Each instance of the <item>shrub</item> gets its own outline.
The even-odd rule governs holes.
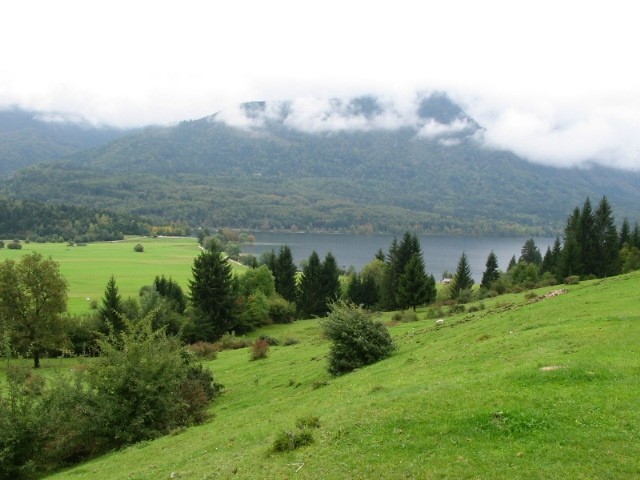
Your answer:
[[[395,346],[386,327],[378,321],[373,321],[370,314],[361,308],[349,303],[340,302],[332,305],[330,314],[322,323],[324,333],[332,342],[329,354],[329,372],[335,376],[376,362],[389,356],[394,351]]]
[[[416,313],[416,312],[410,310],[408,311],[403,311],[397,312],[392,316],[392,320],[396,322],[413,322],[418,321],[418,317]]]
[[[5,247],[4,241],[0,240],[0,249],[4,248],[4,245]]]
[[[580,277],[575,275],[571,276],[569,276],[564,279],[564,283],[568,285],[575,285],[580,283]]]
[[[252,345],[251,351],[250,358],[253,361],[266,358],[268,355],[269,348],[269,344],[267,340],[259,338],[260,339],[256,339]]]
[[[22,249],[22,245],[19,240],[13,240],[13,241],[7,244],[7,248],[10,249],[18,249],[16,250]]]
[[[214,344],[218,350],[233,350],[248,347],[252,343],[244,337],[241,338],[236,336],[234,332],[226,333]]]
[[[277,434],[272,447],[272,452],[283,452],[292,451],[302,446],[313,443],[313,432],[309,429],[298,429],[300,430],[289,431],[283,430]]]
[[[136,244],[133,249],[134,249],[135,252],[144,252],[144,248],[142,244]]]
[[[292,337],[286,337],[282,344],[285,346],[289,346],[294,345],[299,343],[301,342],[297,339]]]
[[[199,341],[195,343],[188,346],[187,348],[197,357],[210,360],[216,358],[218,351],[218,346],[214,343]]]
[[[269,316],[273,323],[291,323],[294,321],[296,314],[296,308],[295,304],[286,300],[278,295],[276,295],[269,298]]]
[[[277,338],[271,337],[267,335],[260,335],[259,339],[261,340],[265,340],[270,346],[276,346],[280,345],[280,341]]]

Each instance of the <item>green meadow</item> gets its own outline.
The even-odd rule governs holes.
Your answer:
[[[92,299],[100,300],[111,275],[115,277],[122,298],[137,297],[142,286],[151,284],[158,274],[175,279],[188,293],[188,281],[191,277],[192,260],[200,253],[199,245],[194,238],[148,237],[137,237],[115,242],[103,242],[91,243],[84,246],[69,246],[65,243],[23,243],[22,250],[12,250],[5,248],[0,250],[0,261],[9,258],[18,258],[25,253],[37,251],[59,262],[61,272],[69,283],[69,312],[74,313],[90,312],[90,303]],[[144,248],[144,252],[135,252],[133,248],[139,242]],[[237,270],[243,267],[234,266]]]
[[[521,293],[485,300],[481,309],[448,317],[442,326],[419,311],[419,322],[393,323],[389,313],[383,317],[399,349],[388,359],[340,377],[332,377],[326,372],[329,343],[323,338],[318,320],[298,321],[290,325],[274,325],[253,333],[252,337],[263,334],[279,339],[294,338],[300,343],[272,347],[266,360],[249,361],[249,349],[223,351],[206,364],[225,387],[224,394],[211,405],[208,422],[153,441],[143,442],[51,476],[56,479],[212,479],[217,478],[290,479],[607,479],[640,478],[640,272],[602,280],[536,290],[537,298]],[[271,451],[275,440],[282,431],[295,431],[298,420],[317,416],[320,426],[313,429],[313,443],[283,454]],[[44,369],[49,377],[67,372],[75,360],[49,360]],[[547,299],[541,296],[560,287],[567,291]]]

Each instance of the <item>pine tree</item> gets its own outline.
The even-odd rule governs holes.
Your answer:
[[[99,311],[101,319],[103,323],[105,332],[112,328],[114,332],[122,332],[126,326],[123,317],[124,310],[121,297],[114,276],[112,275],[107,283],[104,295],[102,299],[102,306]]]
[[[334,302],[340,297],[340,282],[339,280],[340,272],[338,268],[336,260],[332,253],[328,252],[326,255],[321,267],[321,288],[322,286],[321,296],[324,300],[323,316],[324,315],[329,312],[329,304]]]
[[[490,289],[492,283],[496,281],[499,278],[500,274],[498,270],[498,262],[497,257],[492,250],[487,258],[485,266],[486,268],[481,281],[481,287],[485,289]]]
[[[509,271],[517,265],[517,263],[515,255],[513,255],[508,264],[507,271]]]
[[[631,232],[630,225],[628,219],[626,216],[623,220],[620,232],[619,245],[621,249],[625,244],[629,244],[631,237]]]
[[[430,275],[426,275],[421,254],[414,253],[405,267],[404,272],[400,275],[398,283],[397,301],[401,308],[405,309],[410,306],[415,311],[417,306],[428,303],[433,302],[436,296],[435,283],[435,279]]]
[[[202,252],[195,258],[192,273],[193,279],[189,282],[191,293],[191,301],[194,311],[194,325],[188,336],[191,341],[203,340],[211,342],[217,340],[224,334],[233,330],[235,323],[235,319],[233,313],[236,294],[230,265],[227,258],[222,256],[221,252],[216,247]]]
[[[591,204],[589,197],[587,197],[580,215],[580,220],[577,240],[580,247],[580,274],[585,275],[594,274],[596,269],[595,263],[597,255],[597,251],[594,222],[595,222]]]
[[[295,302],[296,298],[296,276],[297,270],[293,260],[293,256],[290,248],[287,244],[280,247],[276,262],[276,272],[274,272],[276,292],[289,302]]]
[[[325,313],[326,301],[321,296],[323,290],[321,281],[322,271],[322,266],[317,252],[313,251],[308,260],[304,266],[298,287],[298,311],[302,318],[309,318],[315,316],[320,316]]]
[[[526,241],[521,250],[521,255],[518,261],[520,262],[524,261],[528,263],[536,265],[540,265],[542,261],[542,256],[532,237]]]
[[[455,275],[451,283],[451,298],[458,298],[461,292],[465,290],[471,289],[475,281],[472,279],[470,267],[465,252],[463,252],[459,261]]]
[[[594,258],[592,262],[594,269],[592,273],[598,277],[602,277],[616,275],[620,272],[619,243],[619,239],[614,220],[612,209],[606,197],[603,196],[594,214]]]

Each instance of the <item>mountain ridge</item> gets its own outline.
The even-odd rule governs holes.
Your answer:
[[[608,197],[619,216],[637,217],[635,202],[640,192],[640,174],[594,166],[588,169],[559,169],[533,164],[508,151],[487,149],[477,140],[483,129],[444,94],[433,94],[417,103],[408,121],[371,96],[331,101],[304,109],[291,102],[253,102],[239,105],[240,117],[221,113],[167,127],[149,127],[92,149],[83,150],[58,161],[21,170],[1,187],[5,195],[60,203],[68,201],[87,207],[105,207],[159,220],[187,222],[193,226],[350,231],[400,231],[407,228],[428,233],[527,235],[560,233],[570,209],[582,203],[586,197]]]

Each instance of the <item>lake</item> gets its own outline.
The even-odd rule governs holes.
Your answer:
[[[299,266],[301,261],[307,259],[312,251],[316,251],[322,260],[328,252],[332,252],[339,266],[346,268],[353,265],[358,271],[373,259],[376,252],[380,249],[387,253],[394,236],[383,234],[360,235],[352,234],[290,233],[258,232],[253,234],[256,239],[255,244],[242,246],[243,253],[249,253],[258,257],[263,253],[273,249],[277,253],[281,245],[288,245],[294,257],[294,262]],[[492,249],[497,256],[500,269],[505,270],[512,256],[520,257],[521,249],[528,237],[474,237],[452,236],[418,236],[422,250],[426,268],[438,281],[445,270],[455,273],[462,251],[466,252],[474,280],[480,283],[488,255]],[[543,257],[548,246],[552,246],[556,238],[533,237]],[[396,235],[399,242],[403,235]]]

